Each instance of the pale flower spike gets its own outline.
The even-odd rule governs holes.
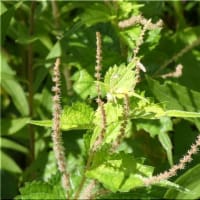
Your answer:
[[[178,171],[184,169],[186,164],[191,162],[192,160],[192,155],[194,155],[198,153],[200,145],[200,134],[199,134],[196,139],[195,144],[192,144],[186,155],[183,156],[179,161],[179,163],[173,166],[170,169],[159,174],[148,178],[144,178],[143,181],[146,186],[159,183],[160,182],[164,180],[166,180],[176,175]]]
[[[53,81],[55,85],[52,89],[53,93],[54,91],[53,102],[53,124],[52,128],[53,132],[52,131],[53,148],[55,155],[56,160],[57,162],[58,168],[62,176],[62,184],[63,188],[66,192],[66,197],[68,200],[69,196],[69,189],[70,187],[69,176],[66,170],[65,152],[62,140],[60,128],[60,124],[61,106],[60,97],[61,93],[60,86],[60,71],[59,67],[60,63],[60,58],[57,58],[53,69]]]

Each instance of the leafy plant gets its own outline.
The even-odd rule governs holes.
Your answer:
[[[1,153],[3,161],[1,167],[3,177],[18,178],[19,193],[13,190],[10,198],[21,199],[96,199],[185,198],[191,197],[195,199],[200,197],[199,188],[199,181],[196,177],[199,172],[199,159],[197,155],[200,145],[199,126],[199,89],[196,85],[198,78],[192,73],[188,73],[190,62],[196,67],[199,60],[198,46],[200,42],[198,35],[199,27],[186,28],[187,21],[184,17],[184,12],[190,12],[197,4],[190,2],[186,4],[158,2],[141,3],[125,1],[115,2],[46,2],[3,2],[1,13],[4,28],[1,37],[3,43],[1,77],[3,119],[2,120]],[[162,31],[163,23],[169,23],[162,13],[172,14],[171,9],[177,10],[176,31],[175,35],[167,28]],[[28,66],[27,76],[20,70],[19,65]],[[96,32],[96,65],[94,64],[95,58],[95,43],[94,32]],[[55,59],[52,76],[51,67]],[[4,192],[3,198],[9,197]],[[193,77],[194,83],[189,80]],[[51,115],[53,107],[53,120]],[[53,88],[51,77],[53,76]]]

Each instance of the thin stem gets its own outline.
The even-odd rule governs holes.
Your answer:
[[[196,40],[189,45],[188,45],[182,49],[170,59],[164,62],[164,64],[154,73],[157,74],[159,73],[164,69],[171,63],[177,60],[186,53],[196,46],[200,45],[200,37],[198,38],[196,39],[198,40]]]
[[[52,9],[52,13],[54,20],[54,25],[57,30],[61,29],[60,28],[60,17],[59,10],[58,6],[57,1],[53,0],[51,1]],[[67,93],[70,97],[71,96],[73,95],[72,84],[71,75],[70,68],[66,65],[65,64],[64,71],[64,76],[66,81],[66,85]]]
[[[86,165],[83,175],[82,179],[78,188],[75,194],[74,199],[78,199],[82,190],[83,187],[86,180],[85,172],[89,169],[90,166],[94,155],[94,151],[90,151],[88,159]]]
[[[28,79],[29,83],[28,87],[29,93],[29,117],[32,118],[33,118],[33,50],[31,42],[28,46],[27,54],[28,62]],[[35,138],[34,129],[32,125],[29,125],[29,137],[30,137],[29,141],[30,149],[30,153],[31,163],[35,158]],[[34,27],[34,15],[36,3],[34,0],[32,3],[31,1],[31,10],[29,20],[29,34],[30,36],[33,35]]]
[[[59,13],[57,4],[58,3],[54,0],[51,1],[52,8],[52,12],[55,23],[54,23],[56,28],[59,28],[60,25],[59,20]]]

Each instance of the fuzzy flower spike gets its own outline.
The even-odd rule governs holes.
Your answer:
[[[61,93],[60,86],[60,72],[59,68],[60,62],[60,58],[57,58],[54,66],[53,73],[53,81],[55,85],[54,86],[52,89],[53,93],[54,91],[53,102],[53,124],[52,131],[53,129],[52,136],[53,144],[53,148],[55,155],[56,160],[57,162],[58,168],[62,175],[62,186],[66,192],[66,198],[69,199],[69,191],[70,185],[69,180],[69,176],[66,170],[66,165],[64,149],[61,135],[60,126],[60,116],[61,112],[60,97]]]

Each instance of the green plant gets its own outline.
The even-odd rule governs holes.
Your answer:
[[[197,137],[196,141],[186,155],[181,159],[177,165],[173,165],[169,170],[152,177],[153,167],[145,165],[141,158],[134,158],[134,154],[128,153],[126,149],[120,151],[119,148],[125,138],[131,136],[131,119],[149,119],[153,120],[158,119],[162,120],[171,117],[192,117],[190,118],[200,117],[199,113],[174,110],[167,110],[149,100],[140,94],[135,93],[135,88],[139,75],[139,59],[136,55],[136,51],[134,51],[134,56],[130,63],[112,67],[107,71],[103,83],[101,81],[101,38],[100,33],[96,33],[97,40],[96,73],[95,72],[96,82],[97,97],[96,101],[98,105],[97,111],[93,113],[94,117],[93,121],[87,123],[92,123],[91,133],[84,143],[88,143],[87,152],[88,157],[86,162],[86,166],[81,178],[80,185],[75,186],[75,190],[69,188],[69,174],[66,175],[63,149],[62,144],[56,132],[59,134],[59,117],[60,113],[59,102],[60,94],[59,90],[58,77],[58,59],[55,65],[54,71],[55,91],[54,101],[55,106],[53,110],[55,110],[53,121],[54,132],[53,141],[54,150],[59,169],[67,183],[66,188],[64,183],[64,189],[70,193],[67,198],[83,199],[95,197],[94,190],[100,182],[108,191],[117,192],[128,192],[134,188],[143,187],[154,184],[156,184],[162,187],[175,186],[180,189],[179,186],[167,181],[166,180],[176,175],[178,170],[184,169],[185,165],[192,161],[192,156],[198,152],[200,144],[200,136]],[[74,117],[73,114],[66,120],[63,116],[62,122],[62,126],[72,125],[67,128],[79,127],[83,110],[79,110],[79,116]],[[165,130],[159,134],[161,145],[170,147],[170,139]],[[138,43],[136,49],[142,44],[144,32],[142,32]],[[70,108],[72,113],[79,107],[74,106],[74,108]],[[93,179],[86,185],[87,178]],[[105,103],[101,98],[107,97]],[[148,20],[146,27],[144,24],[144,31],[148,25]],[[168,159],[171,160],[170,155],[168,153]],[[42,123],[38,122],[37,125],[43,125]],[[68,117],[66,112],[64,116]],[[78,123],[76,125],[75,117]],[[104,96],[102,93],[104,90]]]
[[[10,156],[10,164],[13,168],[3,167],[7,170],[12,170],[16,173],[21,175],[21,182],[20,193],[15,199],[91,199],[98,198],[102,199],[131,198],[176,198],[185,196],[199,199],[199,182],[197,178],[191,179],[199,170],[198,157],[194,156],[195,160],[185,171],[181,172],[186,163],[191,162],[191,156],[197,153],[200,143],[198,133],[200,129],[199,120],[199,101],[200,97],[199,92],[192,90],[188,87],[195,89],[195,85],[187,81],[185,87],[177,83],[177,78],[181,77],[186,69],[183,62],[183,67],[177,67],[173,73],[167,66],[173,62],[180,61],[181,56],[194,48],[193,55],[198,55],[195,49],[199,43],[199,39],[190,41],[186,48],[163,64],[159,68],[152,71],[148,65],[154,65],[150,58],[153,54],[159,55],[158,41],[164,42],[168,35],[160,36],[162,22],[158,20],[153,22],[143,17],[139,12],[141,4],[125,2],[117,2],[93,3],[87,6],[79,2],[65,5],[61,3],[52,2],[53,17],[56,29],[51,32],[52,39],[59,35],[60,39],[50,45],[50,39],[43,41],[39,33],[36,39],[32,27],[29,31],[29,38],[22,42],[28,42],[29,68],[30,72],[34,70],[32,61],[33,56],[32,51],[39,53],[37,64],[46,68],[40,68],[38,73],[39,77],[34,85],[36,95],[31,97],[27,104],[25,93],[20,89],[21,98],[6,86],[6,79],[3,77],[2,86],[14,99],[13,103],[24,117],[5,122],[9,125],[19,123],[19,127],[14,126],[15,130],[11,129],[9,133],[14,134],[23,129],[26,123],[38,125],[35,135],[30,134],[31,163],[24,173],[16,162],[15,164]],[[21,3],[23,7],[19,4],[14,4],[14,8],[5,11],[7,20],[11,20],[8,13],[12,14],[12,9],[23,8],[25,13],[30,10],[30,25],[34,22],[33,15],[37,23],[44,19],[48,22],[48,9],[45,10],[45,2],[40,10],[33,2],[31,7],[26,3]],[[27,154],[27,145],[19,145],[15,142],[16,136],[12,138],[5,135],[2,141],[3,155],[8,156],[9,152],[4,153],[4,149],[8,147]],[[53,104],[47,102],[51,97],[49,80],[43,89],[40,81],[48,78],[48,68],[57,57],[53,72],[54,91]],[[70,23],[63,29],[64,17],[66,10],[73,15],[73,9],[77,9],[80,14],[73,18],[74,25],[69,31]],[[99,32],[96,33],[96,65],[95,70],[92,62],[94,51],[94,32],[101,27],[103,43]],[[4,65],[4,70],[20,88],[11,71],[6,58],[3,53]],[[41,45],[34,41],[39,40],[48,46],[48,51],[37,50]],[[9,37],[14,37],[16,23],[8,31]],[[43,19],[35,17],[34,11],[43,13],[47,12]],[[53,127],[52,143],[50,139],[50,129],[43,129],[38,126]],[[150,78],[151,74],[153,77],[169,79],[162,84],[157,80]],[[50,22],[42,29],[47,39]],[[186,138],[188,153],[184,148],[182,138]],[[50,111],[53,106],[53,120],[49,120]],[[65,80],[62,75],[63,69],[68,87],[63,87]],[[194,36],[196,32],[192,28],[188,34]],[[37,102],[35,114],[33,110],[33,101]],[[30,94],[34,91],[31,85],[27,90]],[[112,27],[111,34],[107,34],[108,27]],[[187,134],[191,134],[191,141],[187,141]],[[149,72],[144,77],[140,71]],[[28,83],[33,84],[31,75]],[[43,105],[46,110],[40,109],[39,105]],[[95,73],[96,81],[90,74]],[[42,87],[43,98],[39,95]],[[45,63],[41,61],[46,54]],[[59,70],[60,60],[61,56],[61,70]],[[64,106],[61,113],[61,102]],[[70,42],[66,48],[66,40]],[[78,153],[74,149],[78,145]],[[154,56],[155,62],[160,61]],[[63,81],[60,89],[60,79]],[[39,118],[43,120],[29,120]],[[73,136],[77,142],[73,143]],[[8,130],[5,126],[4,133]],[[33,132],[33,127],[28,131]],[[172,152],[173,144],[175,153]],[[138,16],[132,16],[134,12]],[[129,20],[123,20],[131,16]],[[114,51],[108,51],[112,47]],[[180,177],[176,180],[176,174]],[[163,56],[164,60],[169,57]],[[196,142],[192,145],[194,141],[196,136]],[[83,26],[87,27],[82,31]],[[181,33],[176,37],[181,37]],[[50,150],[54,148],[54,153]],[[79,30],[80,34],[75,32]]]

